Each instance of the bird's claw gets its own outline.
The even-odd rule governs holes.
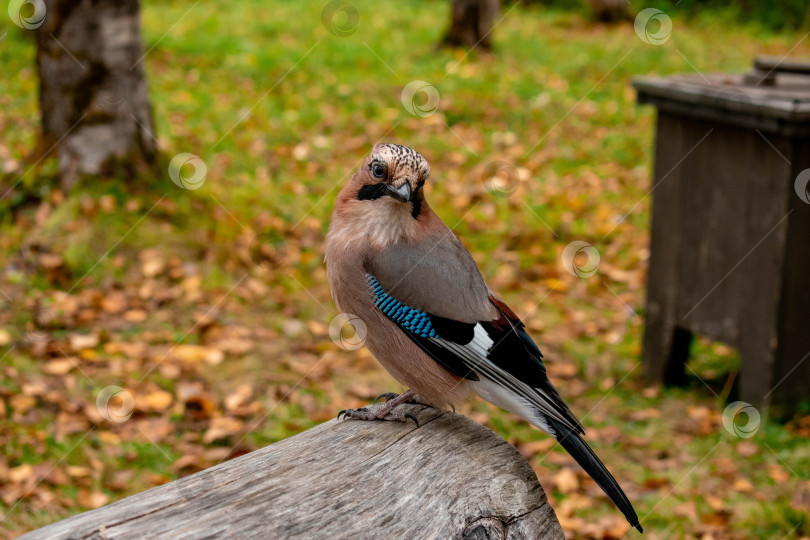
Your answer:
[[[371,420],[380,419],[376,414],[376,413],[370,410],[366,407],[362,407],[357,409],[347,409],[341,410],[338,414],[337,419],[340,420],[342,415],[344,420],[348,418],[358,419],[363,420]]]
[[[421,426],[420,425],[418,420],[416,417],[409,413],[407,413],[403,415],[406,419],[410,419],[413,420],[417,427],[417,428]]]
[[[337,416],[337,420],[340,420],[342,415],[345,418],[355,417],[359,417],[361,415],[356,415],[353,413],[368,413],[368,409],[365,407],[355,409],[346,409],[339,411]]]
[[[392,392],[387,392],[379,395],[374,399],[374,403],[378,402],[381,398],[385,398],[386,402],[399,396],[399,394]]]

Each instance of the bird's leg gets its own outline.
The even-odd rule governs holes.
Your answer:
[[[393,411],[397,406],[404,403],[415,403],[429,405],[420,401],[415,393],[411,389],[399,395],[392,393],[381,394],[377,399],[382,397],[386,398],[386,402],[376,410],[372,410],[366,407],[343,410],[338,413],[338,419],[342,417],[364,420],[388,420],[405,422],[409,419],[413,420],[418,426],[418,421],[414,416],[409,413],[404,413]]]
[[[432,407],[433,405],[429,403],[422,401],[417,394],[410,390],[403,394],[398,394],[394,392],[389,392],[380,394],[374,399],[374,403],[376,403],[381,399],[385,399],[385,403],[393,400],[406,394],[406,400],[404,397],[403,400],[397,403],[406,403],[419,404]]]

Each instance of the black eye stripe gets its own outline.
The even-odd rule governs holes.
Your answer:
[[[375,200],[385,195],[388,189],[387,185],[383,183],[376,184],[365,185],[359,190],[358,195],[358,200]]]

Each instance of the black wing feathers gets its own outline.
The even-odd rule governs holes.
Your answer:
[[[444,339],[460,344],[467,344],[473,339],[475,323],[466,323],[430,314],[428,314],[431,323],[438,334]]]
[[[462,378],[474,381],[480,380],[477,374],[473,371],[464,363],[462,359],[447,349],[443,348],[426,338],[419,336],[405,328],[400,327],[412,341],[418,345],[423,351],[440,365],[452,373]]]

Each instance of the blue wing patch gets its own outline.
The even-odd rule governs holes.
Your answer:
[[[420,348],[440,365],[455,375],[470,380],[479,380],[477,374],[471,369],[453,352],[443,347],[438,343],[442,341],[434,323],[441,318],[432,317],[426,313],[403,304],[388,294],[375,277],[367,273],[366,278],[375,299],[375,305],[391,320]]]
[[[376,306],[390,319],[403,328],[422,338],[438,338],[439,335],[434,328],[428,315],[424,312],[412,308],[403,304],[386,293],[376,278],[370,274],[366,274],[367,280],[376,298]]]

